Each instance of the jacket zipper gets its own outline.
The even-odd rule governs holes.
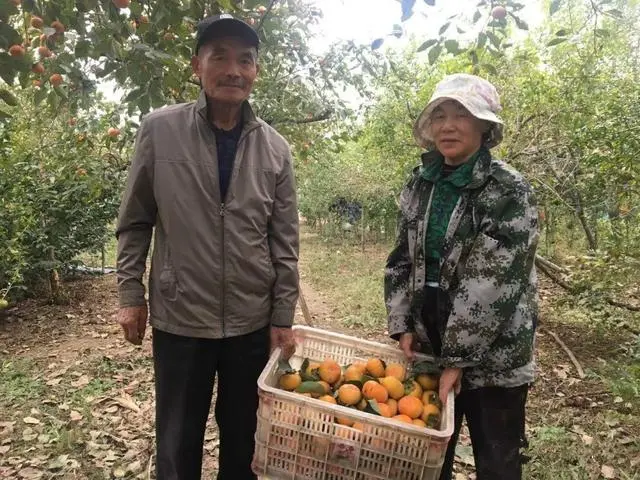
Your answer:
[[[220,214],[222,224],[221,229],[222,271],[222,280],[221,291],[222,289],[221,308],[222,332],[223,339],[225,336],[225,307],[226,299],[225,276],[225,270],[226,256],[224,251],[225,249],[225,205],[224,201],[221,202],[219,214]]]

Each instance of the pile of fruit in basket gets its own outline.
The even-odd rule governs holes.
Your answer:
[[[299,370],[292,369],[288,362],[280,361],[279,388],[330,403],[336,404],[426,428],[440,429],[442,406],[438,394],[439,368],[428,362],[414,363],[408,372],[403,365],[396,363],[385,364],[380,358],[370,358],[365,362],[358,362],[342,367],[332,359],[326,359],[321,362],[313,362],[305,359]],[[337,417],[336,421],[341,424],[361,429],[361,425],[347,418]]]

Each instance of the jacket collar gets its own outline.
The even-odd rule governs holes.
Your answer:
[[[454,179],[454,184],[465,189],[475,189],[484,185],[490,176],[492,159],[490,151],[486,147],[481,147],[476,156],[472,171],[470,173],[470,177],[464,174],[458,178]],[[421,156],[422,162],[423,177],[431,178],[435,180],[439,174],[442,165],[444,161],[444,157],[437,149],[423,153]]]
[[[245,100],[242,105],[242,116],[244,124],[244,128],[254,127],[259,125],[259,121],[248,100]],[[201,89],[195,104],[195,110],[208,124],[207,98],[203,89]]]

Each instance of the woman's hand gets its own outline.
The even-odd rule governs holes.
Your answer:
[[[405,333],[400,336],[399,341],[399,346],[409,361],[413,361],[415,358],[415,351],[418,350],[418,345],[416,337],[414,333]]]

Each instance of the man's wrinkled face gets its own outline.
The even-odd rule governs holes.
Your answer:
[[[249,97],[259,70],[256,48],[249,45],[241,39],[233,37],[214,39],[200,47],[198,54],[192,58],[192,65],[194,73],[199,77],[203,88],[208,97],[215,102],[235,105],[240,104]]]

